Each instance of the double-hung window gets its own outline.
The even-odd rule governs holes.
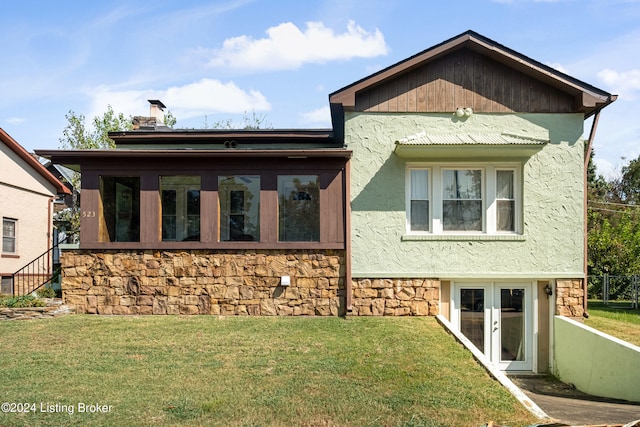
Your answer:
[[[505,234],[516,234],[520,232],[520,220],[519,210],[520,202],[519,165],[497,163],[495,164],[474,163],[461,165],[453,164],[411,164],[407,166],[406,185],[406,202],[407,234],[426,234],[486,234],[490,235]]]
[[[15,254],[17,251],[16,238],[17,224],[17,220],[9,218],[3,218],[2,233],[2,253]]]
[[[430,232],[429,186],[430,188],[429,169],[414,168],[409,170],[409,181],[406,185],[410,188],[408,216],[409,230],[412,232]]]

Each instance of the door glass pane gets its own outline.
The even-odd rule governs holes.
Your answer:
[[[482,353],[484,351],[485,312],[484,308],[485,302],[485,298],[484,289],[460,289],[460,330]]]
[[[524,289],[501,289],[500,302],[500,321],[501,331],[500,335],[501,343],[501,361],[524,361],[525,347],[524,339],[525,335],[525,328]]]

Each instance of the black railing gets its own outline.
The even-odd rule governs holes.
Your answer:
[[[61,270],[60,263],[60,252],[59,243],[55,243],[54,246],[19,270],[12,275],[12,292],[13,296],[27,295],[32,293],[44,286],[52,283],[59,279]]]

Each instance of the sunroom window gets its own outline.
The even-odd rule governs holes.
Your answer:
[[[220,203],[220,241],[260,241],[259,211],[260,207],[260,176],[248,175],[235,175],[233,176],[218,176],[218,191]]]
[[[100,241],[105,242],[140,242],[140,177],[132,177],[102,176],[100,180],[100,194],[102,202],[102,208],[100,226]]]
[[[160,185],[162,208],[162,241],[200,241],[200,176],[162,176],[160,179]]]
[[[278,176],[278,221],[279,241],[320,241],[320,220],[319,179],[318,175],[288,175],[286,176]]]

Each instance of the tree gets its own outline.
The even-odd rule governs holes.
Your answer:
[[[614,276],[624,276],[640,274],[640,157],[622,167],[620,177],[607,180],[603,177],[596,174],[595,166],[590,162],[587,176],[588,180],[588,274],[595,277],[607,274]],[[591,295],[601,294],[600,284],[598,280],[590,282],[589,291]],[[618,296],[624,289],[611,288],[612,298]]]
[[[238,129],[247,130],[268,129],[272,129],[272,124],[266,121],[266,114],[258,115],[253,109],[250,114],[246,110],[243,114],[242,123],[239,127],[235,125],[232,119],[225,119],[216,121],[210,127],[207,120],[207,116],[205,116],[204,129]]]
[[[640,155],[639,157],[631,161],[621,169],[621,177],[612,181],[611,183],[614,195],[617,201],[623,203],[631,205],[636,205],[640,206]]]
[[[173,128],[177,122],[177,119],[169,109],[167,112],[167,113],[164,118],[165,125],[171,128]]]
[[[132,121],[121,113],[115,113],[110,104],[105,113],[92,119],[92,128],[88,130],[85,124],[85,115],[77,114],[71,110],[65,116],[68,122],[63,131],[63,137],[59,139],[62,149],[108,149],[115,148],[115,142],[107,136],[109,132],[132,130]],[[54,224],[68,235],[75,235],[77,240],[77,233],[80,228],[80,207],[78,190],[73,193],[73,205],[54,214]],[[75,190],[80,188],[80,174],[76,172],[70,180]]]
[[[63,131],[63,138],[60,138],[61,148],[66,149],[90,149],[115,148],[115,142],[108,137],[108,132],[125,131],[132,130],[132,121],[121,113],[115,113],[111,106],[109,105],[106,112],[101,116],[94,117],[92,121],[93,125],[93,129],[87,129],[85,125],[85,116],[82,114],[77,114],[71,110],[65,116],[68,122]]]

